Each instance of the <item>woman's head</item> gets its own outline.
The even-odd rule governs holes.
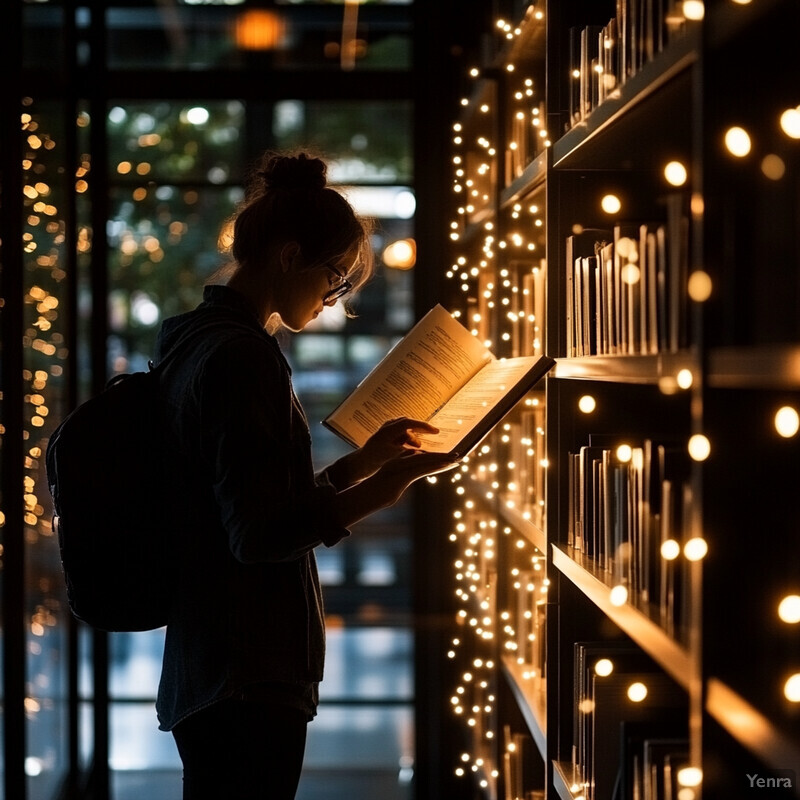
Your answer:
[[[357,216],[345,197],[327,185],[327,168],[323,161],[303,152],[295,154],[267,153],[248,183],[245,199],[234,220],[232,252],[241,278],[275,287],[291,279],[308,289],[322,285],[324,276],[323,294],[327,294],[326,285],[335,295],[343,280],[336,273],[343,275],[354,292],[372,276],[373,263],[368,224]],[[283,319],[287,326],[292,327],[289,319]]]

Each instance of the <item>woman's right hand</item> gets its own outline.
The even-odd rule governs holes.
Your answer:
[[[409,451],[386,462],[370,480],[371,484],[374,480],[373,490],[379,495],[387,498],[386,506],[393,505],[413,482],[421,478],[449,470],[457,466],[458,462],[448,455],[415,451]]]
[[[372,513],[395,504],[411,484],[421,478],[449,470],[457,466],[458,462],[448,455],[415,451],[409,451],[389,460],[373,475],[360,483],[337,495],[339,522],[346,528]]]

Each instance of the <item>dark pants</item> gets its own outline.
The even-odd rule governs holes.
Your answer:
[[[297,789],[304,755],[307,723],[306,716],[300,711],[287,707],[237,699],[218,702],[192,715],[175,727],[173,733],[183,765],[183,800],[294,800]]]

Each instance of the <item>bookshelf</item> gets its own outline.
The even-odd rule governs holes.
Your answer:
[[[800,512],[794,499],[800,482],[800,109],[791,39],[800,19],[800,7],[792,1],[677,3],[667,0],[571,2],[514,3],[515,19],[498,20],[469,71],[453,131],[453,210],[448,304],[464,324],[501,356],[547,353],[557,366],[462,466],[452,479],[456,620],[449,658],[461,678],[452,698],[465,743],[457,771],[479,796],[499,800],[743,797],[760,788],[771,797],[800,797]]]

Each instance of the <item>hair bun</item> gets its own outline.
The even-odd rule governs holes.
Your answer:
[[[280,155],[272,155],[267,157],[264,164],[259,173],[267,190],[321,190],[325,188],[327,181],[327,168],[325,163],[320,159],[310,156],[305,153],[300,153],[292,156]]]

